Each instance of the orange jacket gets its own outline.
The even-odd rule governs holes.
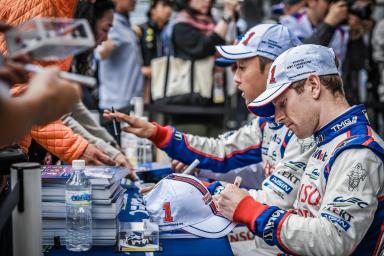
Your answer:
[[[69,162],[80,157],[88,145],[88,141],[73,132],[70,128],[66,126],[59,120],[44,126],[33,126],[30,132],[19,143],[26,152],[31,144],[32,137],[47,150],[62,160]],[[40,16],[43,17],[53,17],[72,18],[77,1],[73,0],[0,0],[0,20],[4,21],[9,24],[16,25],[20,24],[34,17]],[[62,61],[48,62],[38,62],[39,65],[47,66],[50,65],[58,65],[63,70],[69,70],[70,65],[72,58],[70,57]],[[15,96],[19,95],[25,91],[27,87],[24,85],[18,85],[13,88],[12,93]],[[5,54],[6,48],[4,40],[1,36],[0,41],[0,52]]]

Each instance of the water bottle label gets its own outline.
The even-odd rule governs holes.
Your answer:
[[[67,205],[68,204],[75,205],[88,205],[92,203],[92,195],[90,190],[88,191],[66,191],[66,196],[65,196]]]

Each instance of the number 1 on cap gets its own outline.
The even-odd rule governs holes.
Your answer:
[[[171,211],[170,202],[164,202],[163,205],[163,209],[165,212],[164,222],[173,222],[173,219],[171,215]]]

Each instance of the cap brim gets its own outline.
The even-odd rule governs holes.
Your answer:
[[[258,54],[253,51],[252,51],[247,47],[242,44],[239,44],[235,45],[222,45],[216,46],[217,51],[221,54],[220,55],[227,59],[235,60],[249,58],[257,55]]]
[[[280,95],[290,86],[291,82],[287,83],[285,83],[274,86],[268,89],[267,89],[247,106],[248,110],[260,117],[268,117],[274,115],[275,110],[272,101],[278,97]]]
[[[219,238],[224,236],[231,232],[232,230],[236,225],[236,224],[225,218],[220,216],[214,215],[212,215],[212,216],[199,223],[184,227],[182,229],[193,234],[201,237],[210,238]]]
[[[221,57],[222,58],[217,58],[215,61],[215,65],[222,67],[227,67],[231,65],[237,61],[229,59],[228,59]]]
[[[273,104],[271,103],[269,103],[264,106],[260,107],[258,107],[250,106],[250,103],[247,107],[249,111],[257,116],[262,117],[269,117],[274,115],[275,109]]]

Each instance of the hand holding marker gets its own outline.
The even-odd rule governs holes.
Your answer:
[[[113,124],[114,133],[116,141],[117,141],[118,145],[122,145],[120,143],[120,136],[117,129],[117,122],[115,116],[112,120]],[[114,107],[112,105],[111,110],[112,111],[110,112],[115,113]]]
[[[191,174],[192,172],[197,166],[200,162],[198,159],[196,159],[184,170],[183,174]]]

